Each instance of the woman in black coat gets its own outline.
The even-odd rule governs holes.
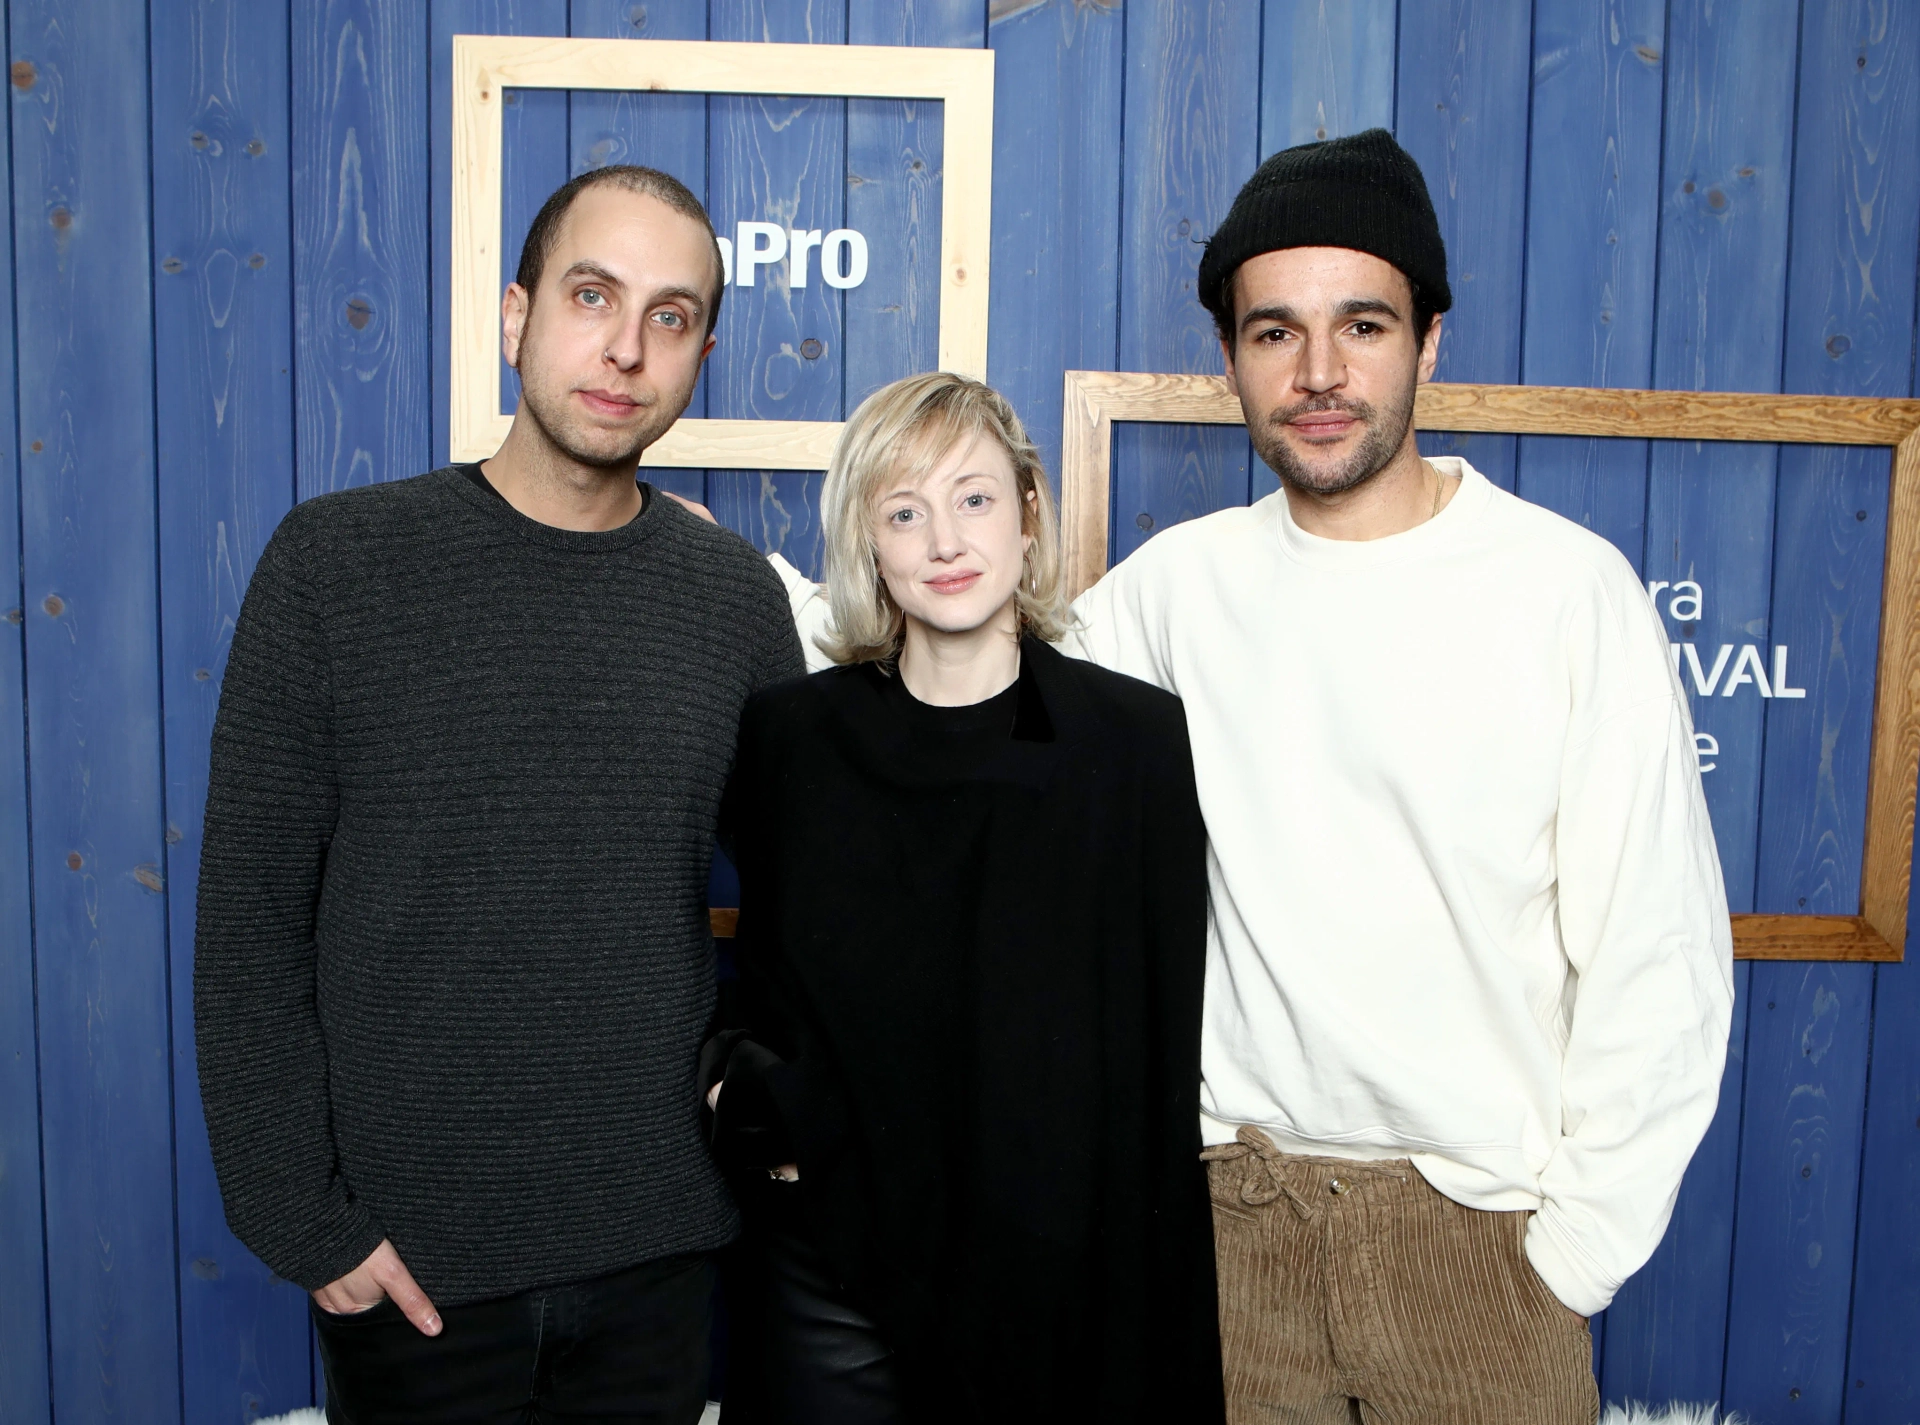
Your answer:
[[[704,1063],[715,1149],[734,1180],[747,1226],[730,1291],[729,1425],[1057,1420],[1210,1422],[1222,1419],[1210,1213],[1198,1125],[1199,1034],[1206,923],[1204,839],[1180,702],[1169,694],[1055,652],[1063,614],[1050,495],[1036,456],[1008,405],[983,384],[941,373],[895,383],[861,405],[837,446],[825,496],[836,669],[762,692],[746,708],[727,814],[743,886],[734,1010]]]

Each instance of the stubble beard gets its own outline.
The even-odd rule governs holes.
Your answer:
[[[1339,495],[1356,488],[1373,478],[1393,460],[1405,441],[1412,419],[1415,387],[1411,382],[1402,394],[1383,410],[1368,402],[1331,395],[1320,396],[1272,411],[1262,424],[1250,428],[1250,437],[1259,456],[1285,485],[1321,497]],[[1348,414],[1362,423],[1367,433],[1352,453],[1333,468],[1308,466],[1287,442],[1283,431],[1288,422],[1304,414],[1335,410]]]
[[[520,353],[521,388],[520,405],[549,444],[573,462],[617,474],[634,468],[646,448],[658,440],[677,421],[690,402],[693,386],[679,393],[656,393],[650,402],[642,402],[647,416],[640,426],[626,432],[587,429],[571,414],[571,388],[550,394],[542,382],[538,361],[524,341]]]

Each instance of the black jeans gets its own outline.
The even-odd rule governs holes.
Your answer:
[[[530,1425],[530,1421],[580,1425],[696,1425],[706,1402],[715,1268],[708,1254],[688,1254],[655,1261],[597,1279],[442,1309],[443,1333],[427,1338],[388,1300],[360,1314],[343,1316],[312,1308],[325,1369],[328,1425]]]
[[[798,1186],[744,1175],[735,1187],[747,1225],[743,1238],[731,1250],[726,1287],[730,1331],[724,1425],[897,1425],[903,1421],[894,1358],[879,1328],[853,1304],[829,1261],[814,1247],[799,1213]]]

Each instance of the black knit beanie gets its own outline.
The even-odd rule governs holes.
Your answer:
[[[1198,272],[1198,299],[1225,329],[1231,326],[1231,313],[1226,311],[1226,285],[1242,263],[1263,253],[1304,246],[1340,247],[1370,253],[1395,266],[1416,285],[1426,305],[1438,313],[1451,308],[1445,247],[1420,167],[1386,129],[1375,128],[1350,136],[1288,148],[1268,158],[1240,190],[1227,216],[1207,244]]]

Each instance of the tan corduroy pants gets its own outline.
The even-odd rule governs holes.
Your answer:
[[[1205,1149],[1215,1225],[1221,1330],[1229,1425],[1591,1425],[1599,1411],[1587,1324],[1552,1295],[1523,1254],[1527,1212],[1487,1212],[1461,1206],[1434,1190],[1407,1161],[1367,1162],[1283,1154],[1257,1129],[1241,1128],[1238,1142]]]

